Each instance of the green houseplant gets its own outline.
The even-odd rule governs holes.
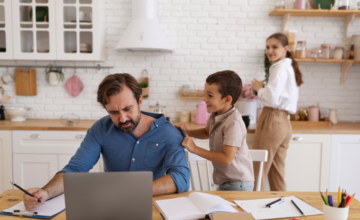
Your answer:
[[[61,68],[54,68],[50,67],[46,72],[46,80],[49,84],[54,86],[59,84],[60,81],[64,82],[64,73],[63,73]]]

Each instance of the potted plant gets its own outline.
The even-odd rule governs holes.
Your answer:
[[[146,69],[144,69],[141,74],[141,76],[139,80],[138,79],[139,84],[142,89],[142,96],[143,100],[145,97],[145,99],[149,97],[149,82],[148,73]]]
[[[63,73],[61,68],[55,68],[49,67],[51,68],[47,71],[46,72],[46,80],[50,85],[54,86],[58,85],[60,81],[64,81],[64,73]]]

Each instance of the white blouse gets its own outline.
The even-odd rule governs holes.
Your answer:
[[[299,97],[299,88],[296,83],[294,70],[291,64],[292,60],[289,58],[285,58],[271,65],[269,75],[269,79],[267,85],[263,88],[259,89],[258,94],[259,99],[261,100],[264,106],[287,111],[292,114],[295,114],[297,109],[297,104]]]

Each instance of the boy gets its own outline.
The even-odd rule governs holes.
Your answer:
[[[253,191],[254,185],[254,180],[253,163],[246,141],[247,130],[240,114],[234,106],[240,95],[242,90],[242,82],[239,76],[233,71],[227,70],[212,74],[206,79],[204,100],[207,105],[207,110],[211,115],[208,120],[206,128],[195,130],[188,130],[184,124],[176,127],[185,131],[186,136],[181,144],[190,152],[198,155],[213,162],[214,169],[213,176],[214,183],[218,185],[218,191]],[[209,139],[210,147],[210,151],[206,150],[195,145],[191,137],[202,139]]]

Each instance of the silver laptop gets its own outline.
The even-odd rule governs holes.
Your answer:
[[[115,220],[119,219],[134,220],[152,220],[152,186],[153,176],[152,172],[107,172],[103,173],[64,173],[64,186],[66,213],[66,220]]]

